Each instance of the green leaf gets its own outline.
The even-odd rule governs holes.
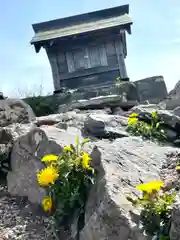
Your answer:
[[[95,182],[95,179],[91,177],[89,179],[92,185],[93,184],[94,186]]]
[[[157,122],[156,124],[156,128],[159,128],[160,124],[160,122]]]
[[[85,146],[83,145],[89,142],[89,140],[90,139],[86,138],[82,141],[81,146]]]
[[[80,137],[76,136],[76,147],[77,155],[79,152],[79,138]]]

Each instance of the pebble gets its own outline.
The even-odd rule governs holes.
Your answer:
[[[53,240],[52,235],[47,236],[48,231],[47,230],[48,219],[47,217],[36,214],[35,210],[34,210],[32,205],[28,202],[17,201],[19,200],[8,195],[6,186],[0,183],[0,240]]]

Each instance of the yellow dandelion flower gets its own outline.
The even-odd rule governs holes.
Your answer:
[[[57,161],[58,160],[58,156],[52,154],[48,154],[46,155],[42,158],[42,162],[46,162],[44,163],[49,162]]]
[[[177,170],[175,171],[180,171],[180,165],[177,165],[175,169]]]
[[[137,123],[138,119],[135,117],[131,118],[128,118],[128,125],[132,125]]]
[[[138,116],[138,114],[136,113],[132,113],[128,116],[131,118],[137,118]]]
[[[43,208],[45,212],[50,212],[52,208],[53,203],[52,202],[52,198],[49,196],[47,196],[43,199],[42,204]]]
[[[52,167],[53,166],[49,166],[47,167],[44,169],[43,169],[38,173],[37,174],[37,180],[39,184],[39,185],[44,186],[48,186],[50,184],[54,184],[55,180],[57,179],[59,175],[56,168]]]
[[[91,159],[87,153],[83,153],[82,158],[82,167],[85,169],[92,170],[92,167],[90,167],[89,163]]]
[[[151,193],[154,191],[158,191],[156,192],[160,191],[161,187],[165,186],[163,185],[165,184],[161,181],[152,181],[152,182],[141,184],[136,186],[136,189],[142,191],[142,192]]]
[[[71,146],[64,146],[64,151],[69,152],[73,152],[73,150]]]

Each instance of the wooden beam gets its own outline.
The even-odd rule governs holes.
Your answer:
[[[56,90],[61,88],[60,83],[59,73],[58,66],[57,56],[56,56],[55,52],[51,51],[51,49],[46,49],[47,54],[51,67],[53,79],[54,89]]]
[[[115,42],[115,46],[118,62],[119,70],[120,78],[122,79],[126,79],[128,78],[126,68],[124,57],[123,50],[123,45],[121,41],[116,40]]]
[[[60,74],[60,79],[64,80],[68,80],[69,79],[82,77],[95,74],[99,74],[100,73],[114,71],[119,69],[119,67],[117,66],[110,67],[106,66],[102,66],[100,67],[93,68],[87,69],[82,70],[84,71],[77,71],[69,73],[64,74]]]

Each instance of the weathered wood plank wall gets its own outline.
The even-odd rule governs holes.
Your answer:
[[[127,74],[125,63],[123,50],[123,46],[121,42],[116,40],[115,43],[116,52],[118,61],[119,70],[119,74],[121,79],[126,79],[128,77]]]
[[[61,88],[60,82],[63,82],[63,85],[74,88],[77,82],[77,88],[79,84],[77,80],[75,79],[85,77],[87,83],[88,79],[88,75],[97,75],[104,72],[110,72],[114,71],[119,70],[119,75],[122,79],[127,77],[127,73],[124,59],[125,55],[123,44],[119,38],[114,40],[107,40],[100,42],[84,43],[84,45],[71,47],[71,49],[63,51],[64,49],[59,46],[48,48],[47,52],[51,66],[54,82],[54,87],[56,91]],[[110,81],[115,81],[115,79],[110,79]],[[65,81],[68,81],[66,85]],[[71,87],[71,81],[73,82]],[[98,77],[98,81],[100,81]],[[89,83],[86,84],[89,85]]]

